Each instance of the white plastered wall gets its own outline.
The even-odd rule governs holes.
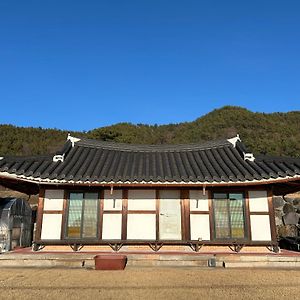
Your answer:
[[[129,190],[128,193],[128,210],[155,210],[156,208],[156,191],[154,190]]]
[[[106,240],[115,239],[121,239],[122,221],[122,214],[103,214],[103,222],[102,239]]]
[[[127,239],[151,240],[155,240],[156,238],[156,215],[154,214],[128,214],[127,227]]]
[[[122,210],[122,190],[113,190],[112,192],[109,190],[105,190],[104,195],[104,210]]]
[[[252,241],[272,241],[271,234],[270,221],[268,201],[268,196],[267,191],[259,190],[257,191],[249,191],[249,204],[250,216],[251,236]],[[256,215],[253,213],[261,213]],[[260,214],[264,212],[266,214]]]
[[[63,210],[63,204],[64,194],[64,190],[45,190],[44,203],[44,211],[54,210],[58,211],[59,210]]]
[[[249,191],[249,207],[250,213],[253,212],[269,212],[268,201],[267,191]]]
[[[47,214],[48,211],[63,211],[64,190],[52,190],[50,189],[45,191],[43,210],[43,215],[41,233],[41,239],[47,240],[52,239],[61,239],[62,214]]]
[[[42,227],[41,238],[42,240],[57,239],[61,239],[61,228],[62,218],[62,214],[44,214],[43,216]]]
[[[127,239],[152,240],[156,240],[156,214],[135,214],[129,213],[127,218]],[[156,211],[156,190],[128,190],[128,210]]]
[[[191,240],[210,240],[210,229],[209,214],[194,214],[190,213],[190,220]],[[190,212],[196,211],[200,211],[207,212],[209,211],[209,206],[208,193],[203,193],[203,190],[189,190],[190,206]]]
[[[271,241],[271,235],[270,224],[269,215],[250,215],[251,229],[251,236],[253,241]]]
[[[189,191],[190,205],[190,210],[193,211],[207,211],[209,210],[208,197],[208,193],[206,192],[204,196],[202,190],[191,190]]]
[[[210,240],[210,228],[209,215],[207,214],[191,214],[190,217],[191,235],[191,239],[194,240]]]

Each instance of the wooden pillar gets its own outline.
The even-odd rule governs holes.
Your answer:
[[[104,202],[104,190],[102,189],[99,193],[99,214],[98,231],[98,236],[99,240],[102,240],[103,223],[103,218]]]
[[[68,218],[67,217],[67,211],[69,194],[67,190],[64,190],[63,208],[62,215],[61,233],[61,240],[64,240],[65,238],[66,231],[67,225],[66,223]]]
[[[245,227],[247,238],[247,239],[251,241],[252,240],[251,231],[250,211],[249,204],[249,190],[245,191],[245,221],[246,229]]]
[[[159,238],[159,222],[160,200],[159,190],[156,190],[156,239],[158,242]]]
[[[211,190],[207,190],[208,196],[209,213],[209,217],[210,231],[210,239],[211,241],[214,240],[214,221],[213,204],[213,199],[212,201],[213,194]]]
[[[40,189],[38,204],[37,214],[36,229],[35,235],[35,239],[34,241],[36,242],[41,240],[41,238],[42,222],[43,216],[44,202],[45,190],[44,189]]]
[[[189,190],[187,190],[183,189],[182,191],[181,189],[181,221],[182,235],[182,239],[185,240],[190,240],[190,209],[189,194]]]
[[[123,202],[122,209],[122,229],[121,238],[122,240],[126,240],[127,238],[127,229],[128,211],[128,190],[123,190],[122,193]]]
[[[273,201],[273,193],[271,189],[270,189],[267,191],[268,195],[268,200],[269,216],[270,220],[271,236],[272,242],[276,243],[277,244],[276,224],[275,223],[275,215]]]

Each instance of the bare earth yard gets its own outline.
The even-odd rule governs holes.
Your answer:
[[[150,268],[129,268],[124,271],[100,271],[81,269],[0,269],[0,281],[1,299],[121,299],[188,299],[192,298],[197,299],[300,299],[300,270],[234,269],[214,269],[162,268],[158,269]]]

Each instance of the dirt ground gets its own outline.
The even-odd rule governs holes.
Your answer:
[[[230,269],[161,268],[157,269],[151,268],[128,268],[123,271],[100,271],[81,269],[0,269],[0,283],[1,299],[130,299],[188,299],[192,297],[196,299],[294,299],[300,298],[300,270]]]

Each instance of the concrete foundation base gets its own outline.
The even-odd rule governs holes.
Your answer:
[[[149,252],[140,253],[132,252],[127,252],[127,267],[186,267],[207,268],[211,267],[228,268],[278,268],[300,268],[300,253],[285,251],[284,253],[276,254],[265,254],[261,253],[253,254],[241,254],[237,253],[233,254],[221,253],[179,253],[161,252],[157,253]],[[0,268],[17,267],[60,268],[95,268],[94,256],[99,254],[112,256],[111,252],[81,252],[77,253],[71,252],[31,252],[10,252],[0,255]],[[113,255],[124,255],[124,252],[120,253],[114,253]]]

